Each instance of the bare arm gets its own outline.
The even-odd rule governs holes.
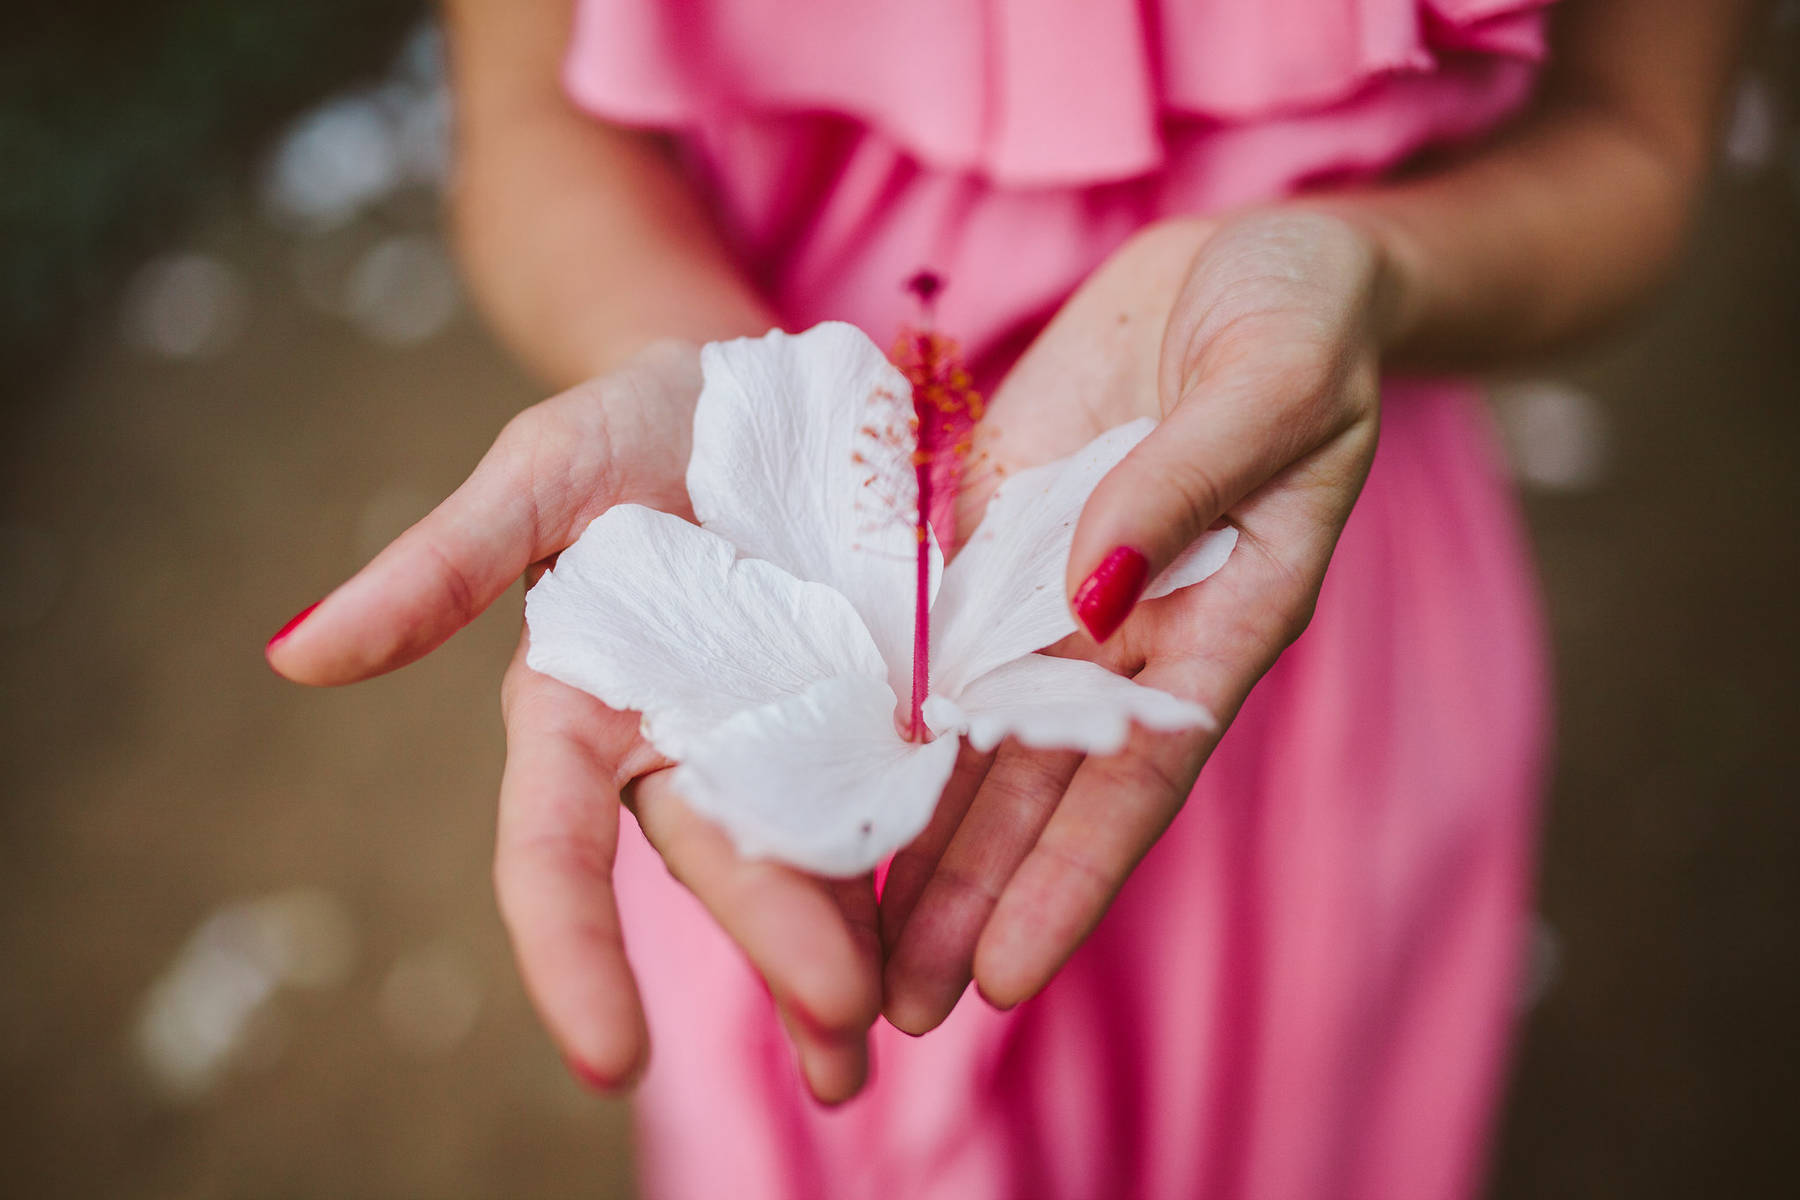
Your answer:
[[[1748,0],[1567,0],[1558,7],[1553,67],[1534,110],[1495,140],[1397,181],[1257,208],[1220,223],[1173,221],[1147,235],[1163,240],[1154,287],[1166,316],[1136,356],[1153,366],[1166,422],[1097,491],[1076,539],[1069,577],[1072,592],[1112,546],[1137,546],[1159,570],[1239,497],[1293,462],[1291,445],[1246,430],[1217,453],[1196,448],[1217,441],[1221,417],[1215,406],[1185,403],[1222,388],[1227,371],[1287,355],[1325,378],[1321,394],[1341,392],[1347,361],[1367,355],[1374,366],[1467,369],[1552,350],[1611,321],[1646,295],[1674,261],[1708,165],[1721,102],[1750,7]],[[1336,438],[1349,418],[1340,413],[1316,426],[1319,438]]]
[[[655,135],[609,127],[576,109],[561,90],[561,68],[572,22],[570,0],[448,0],[447,7],[457,116],[454,218],[464,266],[489,320],[520,356],[554,386],[563,387],[611,370],[649,342],[670,336],[697,342],[764,331],[775,322],[730,258],[707,214]]]
[[[1551,64],[1532,113],[1496,141],[1380,189],[1324,200],[1318,205],[1366,225],[1386,250],[1395,278],[1386,334],[1388,357],[1401,365],[1480,366],[1557,346],[1607,323],[1644,296],[1677,255],[1691,210],[1709,166],[1714,131],[1751,5],[1747,0],[1565,0],[1554,12]]]

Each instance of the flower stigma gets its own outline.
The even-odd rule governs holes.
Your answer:
[[[954,545],[955,500],[976,423],[981,419],[985,407],[955,341],[933,330],[935,303],[945,284],[939,275],[927,270],[915,274],[905,286],[918,302],[921,315],[917,325],[903,327],[889,356],[912,385],[912,416],[908,423],[913,442],[911,459],[917,481],[915,607],[910,713],[904,732],[910,742],[930,740],[922,712],[930,687],[930,533],[938,529],[940,547]]]

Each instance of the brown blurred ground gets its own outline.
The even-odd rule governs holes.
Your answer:
[[[39,389],[0,410],[0,676],[6,692],[0,751],[0,1139],[7,1195],[141,1197],[625,1196],[630,1191],[622,1107],[580,1093],[534,1025],[495,918],[486,872],[501,748],[494,689],[518,623],[516,593],[425,664],[353,691],[309,692],[278,683],[260,660],[267,634],[455,485],[507,415],[536,396],[465,314],[424,339],[395,346],[302,299],[301,240],[263,224],[243,196],[227,196],[175,245],[231,266],[244,286],[242,328],[208,357],[167,359],[121,342],[119,298],[91,306],[80,338]],[[1800,973],[1792,927],[1800,912],[1795,590],[1800,583],[1800,478],[1791,465],[1800,425],[1800,181],[1779,157],[1772,167],[1720,181],[1681,277],[1651,313],[1602,350],[1559,371],[1598,401],[1600,464],[1565,488],[1529,496],[1560,660],[1560,756],[1543,873],[1547,992],[1528,1016],[1497,1167],[1498,1197],[1773,1195],[1792,1185]],[[299,887],[349,925],[335,977],[274,992],[223,1073],[184,1098],[147,1066],[136,1031],[153,984],[220,905]],[[388,237],[432,230],[428,206],[366,214],[343,238],[351,258]]]
[[[513,975],[487,883],[493,796],[502,757],[494,685],[515,633],[516,596],[430,661],[402,675],[349,691],[313,692],[280,683],[261,662],[261,643],[291,610],[341,576],[454,484],[506,414],[531,400],[531,390],[465,321],[410,353],[371,344],[282,294],[286,245],[256,226],[224,222],[196,235],[256,281],[243,339],[214,363],[170,365],[118,347],[105,322],[40,404],[9,429],[4,510],[9,520],[49,532],[58,551],[58,601],[42,623],[0,640],[10,701],[0,743],[10,796],[3,811],[0,1026],[11,1194],[38,1196],[589,1196],[624,1187],[622,1109],[581,1095],[535,1027]],[[198,923],[219,903],[300,886],[326,888],[353,916],[360,945],[347,983],[326,992],[278,997],[286,1044],[262,1070],[247,1068],[190,1104],[164,1100],[143,1073],[130,1036],[145,992]],[[376,1007],[386,974],[407,950],[444,939],[461,948],[483,1001],[472,1029],[452,1051],[424,1058],[387,1036]]]

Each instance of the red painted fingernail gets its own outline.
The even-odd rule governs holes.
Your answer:
[[[266,645],[265,653],[273,650],[275,646],[288,636],[317,608],[319,602],[315,602],[299,612],[286,622],[276,634],[271,637]]]
[[[577,1060],[571,1058],[565,1060],[567,1068],[579,1083],[589,1090],[601,1093],[610,1093],[617,1089],[619,1083],[601,1072]]]
[[[1096,642],[1104,642],[1116,631],[1130,613],[1148,582],[1148,560],[1140,551],[1121,545],[1110,552],[1075,592],[1071,602],[1075,614]]]

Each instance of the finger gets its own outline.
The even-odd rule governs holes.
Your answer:
[[[974,977],[984,997],[1001,1008],[1017,1004],[1042,988],[1100,921],[1120,886],[1179,810],[1220,734],[1157,734],[1137,729],[1122,754],[1083,762],[1035,845],[1009,881],[980,937],[974,960]],[[1229,724],[1254,684],[1307,625],[1336,535],[1328,528],[1339,502],[1328,490],[1272,487],[1242,505],[1242,539],[1228,564],[1192,593],[1149,603],[1124,640],[1152,653],[1136,682],[1195,701]],[[1180,656],[1154,654],[1154,647],[1192,647]]]
[[[1054,461],[1074,453],[1155,396],[1164,331],[1199,248],[1211,233],[1212,224],[1192,219],[1170,219],[1140,231],[1110,261],[1077,289],[1013,362],[993,392],[985,417],[977,424],[957,495],[958,529],[966,536],[976,528],[992,493],[1006,476],[1002,463],[1017,468]]]
[[[1208,378],[1181,399],[1157,427],[1102,479],[1085,506],[1073,540],[1067,578],[1073,612],[1096,642],[1107,641],[1131,612],[1147,584],[1241,500],[1291,464],[1309,457],[1324,442],[1345,432],[1345,406],[1319,398],[1321,393],[1344,387],[1328,363],[1303,352],[1291,366],[1276,369],[1261,365],[1253,376],[1225,374]],[[1344,463],[1343,489],[1354,496],[1366,467],[1366,456],[1340,455],[1329,460]],[[1372,419],[1360,433],[1372,448],[1374,431]]]
[[[778,1013],[796,1053],[797,1061],[810,1092],[822,1103],[835,1104],[854,1097],[872,1076],[873,1066],[866,1027],[835,1029],[815,1023],[808,1012],[792,1002],[778,1002]],[[879,961],[878,917],[872,878],[865,876],[857,879],[826,881],[861,948],[871,963]]]
[[[1031,750],[1009,741],[1000,748],[963,820],[926,885],[888,961],[885,972],[886,1016],[897,1027],[916,1036],[936,1027],[949,1015],[970,982],[977,943],[1003,889],[1038,839],[1081,760],[1077,753]]]
[[[912,842],[898,851],[890,862],[880,894],[880,924],[883,947],[893,948],[897,943],[913,909],[943,853],[963,819],[994,756],[980,753],[964,742],[960,748],[957,763],[926,829]]]
[[[1131,606],[1117,599],[1140,590],[1239,501],[1328,442],[1354,430],[1372,454],[1378,398],[1378,364],[1372,349],[1379,261],[1370,239],[1343,221],[1317,212],[1256,213],[1230,223],[1203,242],[1172,304],[1159,348],[1156,391],[1165,420],[1107,475],[1090,499],[1074,538],[1068,582],[1076,591],[1091,580],[1098,592],[1085,623],[1100,641]],[[1368,454],[1346,456],[1348,493],[1354,496],[1367,465]]]
[[[495,868],[496,893],[525,984],[549,1031],[578,1075],[594,1087],[626,1087],[640,1075],[648,1056],[648,1035],[636,982],[625,953],[612,882],[619,805],[617,784],[606,760],[607,744],[630,740],[635,730],[635,718],[606,709],[592,698],[523,667],[523,644],[508,679],[505,704],[508,756],[501,792]]]
[[[973,976],[985,1000],[1002,1009],[1013,1007],[1042,988],[1098,923],[1120,886],[1179,809],[1217,735],[1209,733],[1155,734],[1137,729],[1122,754],[1084,760],[1046,820],[1041,833],[995,901],[971,955]],[[1148,668],[1137,677],[1148,686],[1175,690]]]
[[[691,890],[751,961],[768,985],[794,1040],[809,1087],[821,1102],[836,1103],[855,1095],[867,1078],[867,1033],[880,1009],[880,948],[872,886],[868,879],[841,881],[817,878],[772,861],[741,859],[722,830],[691,810],[673,788],[669,771],[643,778],[636,786],[634,806],[641,827],[676,878]]]
[[[509,424],[466,482],[424,519],[405,532],[358,573],[278,633],[265,651],[272,668],[296,682],[320,685],[346,684],[402,666],[428,653],[486,609],[533,562],[564,549],[596,514],[626,496],[668,506],[667,487],[654,490],[661,479],[679,480],[687,451],[684,421],[664,421],[655,406],[670,407],[669,386],[628,376],[591,381],[523,412]],[[672,362],[660,368],[678,379],[682,370],[692,370],[691,388],[698,393],[698,368]]]

